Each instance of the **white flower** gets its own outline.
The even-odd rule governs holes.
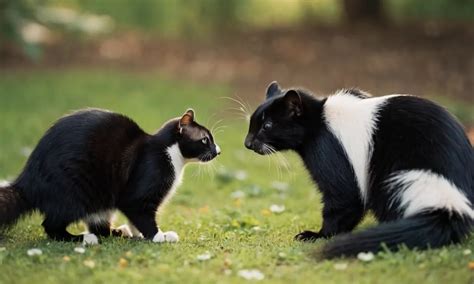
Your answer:
[[[335,265],[334,263],[334,268],[337,270],[346,270],[348,266],[348,264],[346,263],[336,263]]]
[[[463,255],[469,255],[473,252],[469,249],[466,249],[463,251]]]
[[[357,256],[358,259],[364,262],[369,262],[373,260],[374,258],[374,254],[371,252],[364,253],[366,252],[360,252]]]
[[[241,199],[241,198],[245,197],[245,193],[243,191],[237,190],[239,191],[235,191],[231,193],[231,198],[237,199]]]
[[[285,211],[285,207],[284,205],[280,205],[274,204],[270,206],[270,211],[273,213],[281,213]]]
[[[204,252],[206,253],[197,256],[196,259],[200,261],[206,261],[210,259],[211,259],[212,255],[208,252]]]
[[[77,253],[84,254],[86,250],[84,249],[86,248],[81,247],[77,247],[73,249],[75,250],[74,251]]]
[[[264,275],[263,273],[256,269],[251,269],[249,270],[242,270],[238,271],[238,275],[243,278],[247,280],[263,280],[265,276]]]
[[[27,255],[30,256],[42,255],[42,250],[35,248],[31,248],[33,249],[29,249],[27,252]]]

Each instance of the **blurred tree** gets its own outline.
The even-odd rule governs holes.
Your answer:
[[[383,7],[382,0],[343,0],[343,8],[348,21],[351,22],[381,22],[384,18],[383,11]]]
[[[35,8],[43,1],[39,1],[40,3],[27,0],[0,0],[0,47],[5,46],[7,42],[19,44],[28,56],[35,59],[39,57],[40,53],[40,49],[37,44],[27,41],[22,34],[22,29],[26,23],[36,21]]]

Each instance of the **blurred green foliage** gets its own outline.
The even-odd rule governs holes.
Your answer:
[[[40,55],[40,47],[36,44],[25,41],[21,34],[22,27],[29,22],[37,20],[35,12],[36,8],[45,1],[21,0],[0,0],[0,46],[7,42],[15,43],[22,47],[25,53],[32,58],[38,58]]]
[[[386,8],[394,19],[401,22],[409,20],[421,21],[426,20],[458,21],[470,21],[474,20],[474,1],[470,0],[428,0],[430,1],[422,0],[386,0]]]
[[[38,0],[0,0],[0,48],[6,42],[12,42],[20,45],[29,56],[35,58],[39,56],[40,52],[39,45],[25,40],[21,32],[23,27],[28,23],[39,23],[46,27],[69,32],[77,32],[78,29],[61,27],[61,23],[42,22],[38,17],[38,11],[46,7],[56,7],[68,9],[76,14],[87,13],[110,16],[113,20],[118,32],[126,30],[137,30],[155,35],[177,37],[206,37],[213,34],[238,30],[284,27],[311,24],[327,24],[336,25],[343,22],[344,17],[343,0],[201,0],[197,1],[179,0]],[[474,0],[381,0],[388,20],[394,22],[437,20],[442,21],[474,21]],[[86,21],[84,17],[76,17],[73,27],[81,26],[81,21]],[[81,30],[73,35],[81,34]]]
[[[188,36],[202,36],[214,31],[219,30],[291,26],[311,23],[338,24],[343,22],[344,14],[341,0],[229,0],[225,1],[217,0],[202,0],[198,1],[174,0],[48,0],[53,4],[76,8],[96,13],[109,15],[116,20],[119,27],[126,28],[133,28],[167,35]],[[474,20],[474,0],[381,0],[388,18],[399,23],[409,20],[437,20],[444,21],[457,20],[461,21]]]

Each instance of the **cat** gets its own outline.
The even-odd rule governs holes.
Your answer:
[[[305,231],[295,236],[295,240],[308,241],[337,236],[320,250],[320,255],[325,258],[356,255],[360,252],[377,252],[386,248],[395,252],[403,244],[409,248],[432,248],[459,242],[468,236],[474,225],[474,151],[460,123],[442,107],[426,99],[407,95],[395,95],[372,97],[367,93],[354,89],[342,90],[326,98],[316,98],[308,91],[301,89],[282,90],[276,81],[267,87],[266,99],[251,116],[249,131],[244,145],[262,156],[277,151],[294,150],[302,159],[306,168],[322,193],[323,211],[323,224],[319,232]],[[358,224],[369,209],[382,224],[362,231],[350,233]]]
[[[155,216],[157,209],[165,200],[170,198],[181,182],[184,166],[190,162],[207,162],[215,158],[221,151],[209,130],[195,121],[194,111],[190,108],[180,117],[168,121],[153,135],[146,134],[134,121],[123,115],[100,109],[88,109],[75,112],[60,119],[47,131],[31,154],[21,174],[10,184],[0,188],[0,226],[5,228],[14,223],[21,215],[36,210],[42,213],[45,218],[42,225],[50,238],[60,241],[82,241],[87,244],[98,244],[98,236],[109,236],[111,232],[110,217],[117,208],[128,218],[132,225],[131,232],[136,228],[144,238],[158,242],[175,242],[180,237],[174,232],[163,232],[157,227]],[[82,219],[87,225],[89,233],[82,235],[72,235],[65,229],[68,225]],[[111,231],[115,234],[125,233],[129,228],[121,225],[121,231]]]

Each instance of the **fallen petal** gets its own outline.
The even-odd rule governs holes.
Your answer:
[[[265,276],[264,275],[263,273],[256,269],[252,269],[248,270],[240,270],[238,273],[239,276],[247,280],[263,280]]]
[[[281,213],[285,211],[285,207],[284,205],[280,205],[274,204],[269,207],[271,208],[269,208],[272,213]]]
[[[42,250],[35,248],[31,249],[30,248],[27,252],[28,257],[29,256],[33,256],[42,255]]]
[[[204,252],[206,253],[197,256],[196,259],[200,261],[205,261],[211,259],[212,255],[208,252]]]
[[[373,260],[374,258],[374,254],[371,252],[364,253],[366,252],[360,252],[357,256],[358,259],[365,262],[369,262]]]
[[[86,250],[84,249],[86,248],[81,247],[77,247],[73,249],[75,250],[74,251],[77,253],[84,254]]]

